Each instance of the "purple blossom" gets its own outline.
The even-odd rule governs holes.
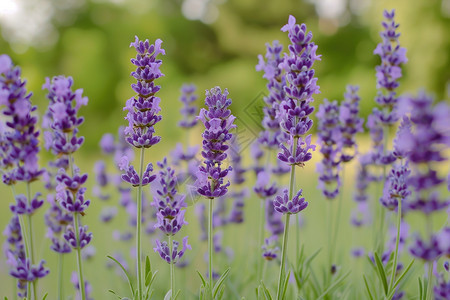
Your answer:
[[[385,11],[383,13],[385,19],[382,23],[384,30],[380,34],[382,38],[382,42],[378,44],[373,54],[379,55],[381,59],[381,65],[376,67],[377,87],[379,91],[375,100],[382,108],[382,110],[377,110],[376,115],[383,124],[390,125],[394,124],[399,118],[396,110],[398,103],[395,90],[399,85],[398,80],[402,76],[401,65],[407,62],[406,53],[406,49],[400,46],[398,39],[400,35],[396,31],[399,26],[394,20],[395,12],[393,9],[391,12]]]
[[[401,159],[407,157],[409,153],[412,149],[412,136],[411,129],[412,125],[410,120],[407,116],[403,116],[400,126],[398,128],[395,139],[394,138],[393,154],[396,158]]]
[[[29,259],[19,259],[13,269],[10,271],[10,275],[16,278],[20,281],[27,282],[33,282],[39,278],[43,278],[49,273],[49,269],[45,268],[44,265],[45,261],[43,260],[37,265],[31,265]]]
[[[16,205],[10,205],[11,212],[18,215],[25,214],[32,215],[37,209],[41,207],[44,201],[37,198],[41,196],[41,193],[36,193],[32,200],[29,203],[26,196],[22,194],[20,194],[15,197],[16,201]]]
[[[154,251],[159,253],[160,257],[168,263],[170,264],[174,264],[178,262],[179,260],[184,254],[187,249],[192,249],[190,245],[187,242],[188,238],[187,236],[183,238],[183,248],[180,250],[178,250],[179,244],[180,243],[174,240],[172,242],[172,250],[171,252],[169,246],[166,241],[161,242],[158,240],[156,240],[156,245],[157,245],[154,249]]]
[[[79,175],[79,170],[77,169],[73,172],[76,174],[72,177],[69,177],[64,169],[60,169],[56,178],[58,184],[56,188],[56,199],[60,204],[62,208],[69,212],[76,213],[83,213],[87,208],[90,204],[90,200],[86,200],[84,195],[86,191],[86,188],[81,186],[86,182],[87,178],[87,174]]]
[[[279,145],[282,151],[282,152],[278,153],[278,159],[283,162],[288,163],[286,164],[293,165],[304,166],[306,162],[312,158],[312,154],[309,152],[310,150],[315,151],[316,146],[311,144],[311,135],[308,135],[303,141],[302,137],[297,139],[297,144],[296,149],[294,154],[293,151],[293,138],[291,137],[287,142],[289,149],[283,144]]]
[[[194,104],[198,97],[195,93],[196,88],[194,84],[184,84],[181,89],[182,96],[181,94],[180,101],[184,104],[180,111],[181,115],[183,116],[183,120],[178,123],[180,127],[187,128],[191,128],[196,125],[198,121],[195,117],[198,113],[198,108]]]
[[[205,130],[203,134],[203,148],[202,155],[204,159],[204,165],[200,166],[197,175],[197,180],[196,184],[199,194],[211,199],[225,195],[230,182],[224,184],[224,179],[228,173],[233,168],[229,167],[223,170],[222,163],[227,157],[226,151],[230,148],[227,143],[232,137],[230,130],[236,127],[233,123],[235,119],[228,108],[231,104],[231,99],[228,98],[228,91],[226,90],[222,93],[220,87],[216,87],[206,92],[206,96],[205,103],[209,110],[202,108],[198,117],[204,124]]]
[[[359,112],[359,106],[360,98],[358,94],[359,87],[357,86],[348,85],[346,93],[344,95],[344,99],[345,99],[339,108],[339,117],[341,134],[341,138],[339,142],[342,146],[341,147],[341,161],[344,163],[351,161],[355,157],[357,153],[357,145],[355,139],[355,135],[359,132],[363,132],[363,124],[364,120],[358,116]]]
[[[282,218],[282,214],[280,214],[275,210],[274,205],[272,200],[266,200],[266,227],[269,232],[273,235],[279,235],[283,233],[284,229],[284,224]]]
[[[439,247],[439,240],[436,235],[432,235],[429,241],[422,240],[418,235],[416,235],[412,244],[409,249],[412,256],[419,258],[423,260],[431,262],[436,260],[440,256],[444,253]]]
[[[286,188],[283,192],[283,196],[277,196],[273,201],[273,205],[275,210],[280,213],[285,214],[296,214],[301,211],[305,209],[308,205],[308,202],[305,201],[305,198],[301,197],[302,195],[302,190],[300,189],[295,196],[291,200],[288,195],[288,191]]]
[[[124,156],[118,165],[120,169],[121,170],[126,171],[125,173],[121,175],[122,180],[129,183],[134,187],[143,186],[147,185],[153,181],[156,177],[156,175],[150,175],[153,170],[153,166],[150,162],[147,166],[142,176],[142,180],[140,180],[139,176],[133,165],[129,165],[127,156]]]
[[[87,232],[88,228],[87,226],[80,226],[79,229],[79,242],[77,243],[75,232],[73,231],[73,227],[69,226],[64,234],[64,236],[65,240],[75,249],[79,248],[82,249],[89,244],[92,238],[92,234],[91,232]]]
[[[183,146],[181,143],[177,143],[176,147],[174,149],[170,154],[175,165],[178,165],[180,161],[189,161],[193,159],[196,155],[198,151],[199,146],[195,146],[187,147],[184,151]]]
[[[30,101],[31,93],[28,93],[25,86],[26,82],[21,79],[21,71],[19,67],[14,66],[8,55],[1,55],[0,60],[2,65],[0,75],[0,97],[1,113],[5,116],[0,123],[0,166],[3,170],[3,182],[8,185],[13,184],[17,181],[21,181],[30,182],[36,180],[44,171],[38,167],[39,139],[39,132],[36,127],[37,118],[30,115],[36,110],[36,106],[32,106]]]
[[[264,171],[262,171],[258,173],[256,182],[254,188],[254,192],[263,200],[268,198],[276,194],[277,192],[277,188],[275,182],[271,185],[269,185],[270,177],[269,173],[263,170]]]
[[[160,142],[160,137],[154,135],[154,125],[159,122],[163,118],[158,114],[161,109],[159,105],[161,99],[154,95],[160,90],[160,86],[155,85],[154,80],[164,76],[159,69],[162,63],[162,60],[155,58],[160,54],[165,54],[165,52],[161,47],[162,40],[158,39],[151,45],[147,39],[143,43],[136,35],[135,42],[130,44],[130,47],[135,47],[137,54],[135,59],[130,59],[137,69],[130,74],[138,81],[130,86],[138,94],[127,101],[124,110],[128,111],[126,118],[130,124],[124,130],[127,142],[131,145],[137,148],[148,148]]]
[[[323,195],[328,199],[333,199],[339,194],[340,181],[339,174],[341,158],[340,159],[342,133],[339,124],[339,108],[336,101],[330,102],[326,99],[325,99],[323,104],[319,106],[319,110],[317,114],[318,120],[318,133],[321,146],[320,152],[322,153],[323,157],[321,162],[317,164],[317,170],[320,174],[319,179],[319,187],[322,191]]]
[[[276,259],[280,250],[278,246],[277,247],[278,237],[277,235],[274,235],[270,237],[265,239],[264,244],[262,247],[263,252],[262,254],[263,258],[269,261]]]
[[[411,172],[409,168],[408,163],[402,165],[394,165],[387,177],[384,187],[383,195],[380,199],[381,204],[390,210],[395,210],[398,206],[398,201],[407,201],[411,193],[407,184],[409,176]]]
[[[71,278],[71,282],[77,291],[76,296],[77,299],[81,299],[79,279],[76,272],[72,272]],[[93,300],[93,299],[90,295],[92,292],[92,287],[90,283],[86,280],[85,281],[85,286],[84,290],[85,292],[86,300]]]

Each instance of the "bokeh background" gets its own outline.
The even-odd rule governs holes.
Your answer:
[[[228,89],[233,102],[232,110],[247,130],[245,134],[251,142],[259,130],[258,117],[248,111],[249,104],[259,101],[265,92],[265,81],[260,73],[255,71],[257,55],[265,53],[265,43],[277,40],[286,45],[289,38],[279,30],[286,23],[290,14],[297,18],[297,22],[306,24],[313,34],[323,60],[315,65],[321,92],[315,98],[317,107],[325,98],[341,100],[347,84],[356,84],[360,86],[362,116],[366,116],[371,112],[376,92],[374,67],[380,62],[373,52],[379,39],[383,9],[396,9],[396,21],[400,23],[401,45],[407,49],[408,63],[404,66],[399,93],[409,92],[415,93],[422,88],[433,93],[438,100],[450,101],[450,0],[385,1],[373,0],[278,0],[32,0],[0,0],[0,52],[11,56],[15,64],[20,65],[29,91],[33,92],[32,100],[41,114],[45,111],[47,101],[41,88],[45,78],[61,74],[74,77],[75,88],[83,88],[90,104],[80,112],[86,117],[80,133],[86,137],[85,144],[75,158],[82,171],[92,173],[92,165],[101,155],[98,143],[105,132],[116,133],[119,126],[125,125],[123,107],[127,99],[133,96],[130,73],[133,69],[130,59],[135,55],[134,49],[129,47],[135,36],[152,41],[161,38],[166,52],[161,69],[165,76],[159,80],[163,121],[157,125],[157,132],[163,139],[157,149],[148,151],[147,159],[155,162],[167,154],[184,135],[181,129],[177,128],[180,88],[184,82],[196,84],[200,95],[199,105],[203,105],[204,91],[218,85]],[[111,242],[110,231],[100,224],[96,215],[103,205],[94,201],[85,223],[94,227],[94,245],[101,245],[95,262],[87,267],[88,277],[95,277],[100,283],[94,289],[95,298],[104,299],[105,291],[115,285],[109,277],[100,275],[109,250],[117,246]],[[298,179],[312,195],[320,196],[316,189],[316,176],[313,163],[303,171],[312,175]],[[5,193],[0,205],[0,228],[4,228],[9,219],[8,205],[11,201],[7,189],[1,186]],[[11,295],[11,283],[6,274],[6,266],[1,262],[0,295]],[[47,242],[42,241],[40,254],[51,257]],[[311,215],[320,218],[321,205],[311,208]],[[192,143],[199,142],[201,129],[197,128],[196,134],[191,135]],[[49,287],[57,274],[53,272],[43,287]],[[256,220],[256,212],[251,206],[245,211]],[[200,283],[193,279],[191,291],[195,292]],[[36,226],[37,233],[44,237],[46,229]],[[343,214],[343,225],[348,223],[348,212]],[[245,164],[250,165],[249,153],[245,152]],[[314,231],[310,230],[309,234],[314,241]],[[254,229],[250,229],[245,234],[252,235]],[[49,260],[51,268],[56,263]]]

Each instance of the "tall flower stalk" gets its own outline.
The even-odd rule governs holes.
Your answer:
[[[160,137],[154,135],[155,132],[154,125],[163,119],[158,113],[160,112],[160,98],[154,95],[160,90],[160,86],[154,84],[154,80],[164,76],[159,69],[162,63],[162,61],[156,57],[160,54],[165,54],[165,50],[161,48],[162,41],[158,38],[154,44],[150,44],[148,40],[142,41],[136,36],[134,42],[129,45],[137,50],[136,58],[130,60],[137,68],[130,74],[138,81],[130,85],[137,95],[127,100],[124,110],[129,112],[125,118],[129,123],[125,130],[126,141],[132,146],[140,150],[139,173],[137,173],[133,166],[128,166],[128,159],[124,157],[123,169],[127,172],[121,176],[123,180],[138,188],[137,195],[137,214],[136,237],[136,264],[138,288],[137,289],[137,297],[139,300],[143,299],[143,279],[141,261],[142,261],[141,248],[142,198],[142,187],[150,183],[155,178],[149,174],[154,170],[152,164],[148,164],[144,172],[144,150],[160,142]]]
[[[17,255],[10,274],[18,280],[19,291],[26,286],[27,290],[26,297],[37,298],[36,280],[47,275],[48,269],[43,268],[44,260],[39,265],[35,265],[32,216],[37,209],[42,206],[43,202],[40,198],[41,194],[37,192],[32,198],[31,193],[31,183],[39,179],[44,170],[39,168],[38,162],[39,144],[39,132],[36,127],[37,117],[31,115],[36,110],[36,106],[32,106],[30,99],[33,94],[26,92],[26,83],[21,77],[21,71],[19,67],[13,65],[11,58],[6,55],[0,55],[0,104],[1,112],[4,117],[0,123],[0,165],[3,183],[11,187],[15,203],[10,206],[11,212],[17,216],[24,244],[25,256]],[[17,182],[24,182],[26,186],[26,195],[16,193],[15,186]]]
[[[92,238],[92,233],[87,232],[87,226],[82,226],[79,220],[91,202],[85,199],[86,188],[82,186],[87,180],[87,174],[80,175],[79,170],[74,164],[73,159],[73,153],[79,149],[84,141],[84,137],[78,137],[78,128],[84,121],[84,117],[78,117],[78,111],[83,105],[87,105],[88,99],[82,96],[83,89],[79,89],[74,92],[72,91],[73,79],[70,77],[58,76],[51,79],[47,78],[43,88],[48,90],[48,95],[49,103],[47,115],[48,116],[51,130],[44,133],[46,148],[54,154],[58,156],[67,156],[68,160],[68,168],[60,168],[56,177],[56,199],[64,210],[72,215],[73,222],[72,226],[67,226],[64,234],[64,238],[71,247],[76,251],[79,284],[82,300],[86,299],[81,252],[82,248],[89,244]],[[66,252],[64,245],[63,243],[61,251]]]
[[[227,193],[230,182],[224,183],[227,174],[232,170],[231,166],[224,168],[223,163],[227,156],[226,152],[229,148],[228,143],[234,135],[229,131],[237,126],[234,123],[235,118],[228,107],[231,105],[232,101],[228,97],[228,91],[225,89],[223,93],[219,86],[206,91],[205,103],[209,110],[202,108],[198,117],[205,126],[205,130],[202,135],[203,139],[203,147],[202,156],[204,160],[198,171],[196,184],[198,193],[203,196],[209,199],[208,238],[208,265],[209,287],[210,296],[212,297],[213,285],[213,237],[212,233],[213,221],[213,201]]]
[[[289,189],[289,193],[286,189],[283,196],[277,196],[273,203],[276,211],[286,215],[286,220],[283,238],[283,242],[277,292],[277,300],[283,297],[282,285],[284,280],[285,264],[287,253],[290,215],[295,214],[306,208],[307,204],[304,198],[300,198],[302,190],[299,190],[294,197],[295,183],[295,166],[304,166],[305,162],[309,161],[312,157],[310,150],[315,150],[315,145],[311,145],[311,135],[306,135],[311,128],[313,123],[309,116],[315,109],[309,104],[313,101],[313,94],[319,93],[319,87],[316,85],[317,79],[314,75],[313,63],[317,60],[320,60],[320,55],[316,55],[317,46],[311,41],[312,37],[312,33],[307,31],[305,24],[300,25],[296,24],[295,17],[289,16],[288,24],[282,27],[283,32],[288,32],[288,36],[291,42],[289,46],[289,54],[285,55],[284,60],[280,66],[286,71],[286,82],[287,84],[285,88],[286,96],[280,105],[279,116],[281,128],[290,136],[287,145],[280,144],[281,151],[278,155],[278,159],[290,165],[291,167]]]

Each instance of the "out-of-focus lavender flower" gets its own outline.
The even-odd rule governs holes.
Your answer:
[[[368,201],[361,201],[363,202],[358,202],[356,208],[353,209],[351,215],[351,224],[356,227],[361,227],[361,226],[370,224],[371,220],[371,212],[369,206]]]
[[[336,101],[330,102],[326,99],[325,99],[323,104],[319,105],[319,110],[317,114],[318,120],[318,129],[319,141],[321,145],[320,151],[323,156],[322,161],[317,166],[317,170],[320,174],[319,179],[319,187],[322,191],[323,195],[328,199],[333,199],[338,195],[341,182],[339,177],[340,163],[341,144],[342,134],[339,124],[339,108]]]
[[[264,200],[269,198],[277,193],[277,188],[275,182],[271,185],[269,185],[270,178],[269,173],[265,171],[262,171],[258,173],[256,182],[254,187],[254,191],[260,198]]]
[[[243,189],[237,192],[233,191],[231,192],[230,197],[234,200],[229,215],[226,222],[239,224],[244,221],[244,199],[248,197],[249,193],[248,189]]]
[[[186,152],[183,148],[183,146],[181,143],[177,143],[177,144],[173,151],[170,152],[174,165],[178,165],[180,161],[186,161],[188,162],[194,158],[198,151],[199,147],[197,146],[193,146],[187,147]]]
[[[107,206],[109,207],[104,207],[100,213],[100,220],[105,223],[107,223],[109,222],[117,215],[118,211],[117,207],[115,206]]]
[[[252,143],[250,147],[251,158],[252,157],[254,161],[252,168],[252,169],[256,175],[261,171],[264,170],[265,166],[263,166],[262,161],[264,154],[263,150],[260,148],[260,144],[258,143]]]
[[[160,98],[154,95],[160,90],[160,86],[155,85],[154,80],[164,76],[159,69],[162,63],[162,61],[156,57],[160,54],[165,54],[165,50],[161,48],[162,41],[158,39],[151,45],[147,39],[143,43],[136,35],[135,42],[130,44],[130,47],[135,47],[137,53],[136,58],[130,61],[136,66],[136,71],[133,71],[130,75],[137,79],[137,83],[130,85],[137,95],[127,100],[124,110],[128,111],[126,118],[130,124],[125,128],[126,139],[129,144],[137,148],[148,148],[160,142],[160,137],[154,135],[154,125],[163,119],[158,113],[160,112]]]
[[[277,196],[273,201],[274,209],[278,212],[284,214],[296,214],[301,211],[305,209],[308,205],[308,202],[306,202],[304,197],[300,197],[302,196],[302,190],[300,189],[295,196],[291,199],[289,199],[288,195],[288,191],[286,188],[283,192],[283,196]]]
[[[52,250],[58,253],[70,253],[71,249],[68,243],[62,237],[63,233],[66,231],[66,227],[73,222],[73,218],[72,214],[65,211],[61,207],[55,200],[53,194],[49,194],[47,197],[47,201],[49,202],[50,206],[45,215],[45,223],[48,229],[47,236],[52,240],[52,244],[50,247]]]
[[[357,145],[355,139],[355,135],[359,132],[363,132],[363,124],[364,120],[358,116],[359,112],[359,106],[360,98],[358,94],[359,87],[357,86],[348,85],[346,89],[346,93],[344,95],[344,99],[343,103],[339,106],[339,117],[341,134],[341,138],[338,142],[342,145],[341,148],[341,161],[344,163],[351,161],[355,157],[357,153]]]
[[[179,244],[179,242],[175,241],[176,240],[172,241],[172,250],[171,252],[169,246],[166,241],[161,242],[158,240],[156,240],[156,245],[157,245],[154,249],[155,252],[159,253],[160,257],[168,263],[171,264],[175,264],[184,254],[187,249],[192,249],[188,242],[187,243],[188,238],[187,236],[183,238],[183,248],[180,250],[178,250]]]
[[[236,127],[233,123],[235,119],[228,108],[231,104],[231,99],[228,98],[228,91],[226,90],[222,93],[221,87],[216,87],[206,92],[206,96],[205,103],[209,110],[202,108],[198,117],[204,124],[205,130],[203,134],[203,148],[202,155],[204,159],[204,165],[200,166],[198,171],[196,184],[199,194],[207,198],[212,199],[220,197],[227,193],[230,182],[224,184],[224,179],[232,168],[230,167],[223,169],[222,164],[227,157],[227,151],[229,147],[227,143],[232,137],[230,130]]]
[[[49,273],[49,269],[45,268],[44,265],[45,261],[43,260],[36,266],[31,266],[30,260],[26,259],[21,260],[19,259],[14,267],[10,272],[10,275],[16,278],[20,281],[27,282],[33,282],[39,278],[43,278]]]
[[[398,38],[401,34],[396,31],[399,26],[394,19],[395,13],[394,9],[390,12],[386,11],[382,12],[385,19],[382,23],[384,30],[380,34],[382,38],[382,42],[378,44],[373,54],[379,55],[381,59],[381,65],[376,67],[377,87],[379,90],[375,100],[383,109],[374,111],[375,114],[383,124],[392,125],[398,121],[399,117],[396,111],[398,103],[398,98],[396,95],[395,89],[399,86],[398,79],[402,77],[401,65],[407,62],[406,53],[406,49],[400,46]]]
[[[64,235],[65,240],[75,249],[79,248],[81,249],[88,245],[90,242],[92,238],[92,233],[87,231],[89,227],[85,226],[80,226],[78,230],[79,230],[79,241],[77,244],[76,236],[74,230],[72,226],[68,226],[68,227]]]
[[[279,66],[283,62],[282,53],[283,48],[278,41],[273,41],[273,46],[267,43],[266,46],[265,60],[262,55],[258,55],[259,62],[255,69],[258,71],[264,71],[263,79],[264,78],[268,79],[267,87],[269,94],[263,98],[266,105],[263,109],[264,116],[262,121],[262,125],[264,129],[259,135],[258,142],[261,146],[269,148],[276,149],[280,143],[286,142],[287,136],[281,129],[277,116],[280,103],[284,100],[285,96],[284,88],[286,83],[284,74]]]
[[[393,147],[393,154],[396,158],[401,159],[406,158],[412,146],[411,141],[411,129],[412,125],[410,120],[407,116],[403,116],[401,123],[397,131],[396,137],[393,142],[394,146]]]
[[[278,237],[277,235],[274,235],[270,237],[265,239],[264,244],[262,247],[263,252],[262,254],[263,258],[269,261],[276,259],[280,250],[278,246],[277,247]]]
[[[362,257],[365,253],[365,252],[364,248],[360,247],[356,248],[353,248],[351,251],[352,256],[358,258],[358,257]]]
[[[17,204],[13,205],[15,204],[10,205],[10,209],[12,213],[17,214],[19,215],[24,214],[32,215],[37,209],[41,207],[44,201],[37,198],[41,197],[41,193],[36,193],[34,197],[29,201],[28,201],[26,196],[22,194],[16,195],[15,199]]]
[[[196,88],[194,84],[184,84],[181,89],[182,96],[181,94],[180,101],[185,105],[181,108],[180,112],[184,119],[177,124],[181,127],[186,128],[191,128],[196,125],[198,121],[196,118],[198,110],[197,106],[193,105],[195,101],[196,101],[198,97],[195,93]]]
[[[273,235],[279,235],[283,233],[284,229],[284,224],[282,220],[282,214],[280,214],[275,210],[274,205],[272,200],[266,200],[266,227],[269,232]]]
[[[442,251],[439,247],[439,240],[436,235],[432,235],[429,240],[429,243],[424,241],[418,236],[416,235],[412,244],[409,249],[411,254],[415,257],[431,262],[436,260],[440,256],[444,253]]]
[[[74,92],[72,90],[73,81],[72,77],[57,76],[50,79],[47,76],[45,84],[41,87],[48,90],[47,98],[49,99],[48,114],[51,120],[50,131],[44,132],[45,144],[46,150],[51,150],[55,155],[70,154],[78,150],[84,142],[84,137],[78,137],[79,126],[84,122],[84,118],[77,116],[78,112],[82,105],[87,105],[88,98],[82,96],[83,90],[79,89]]]
[[[367,122],[367,126],[369,129],[369,133],[371,137],[372,141],[371,152],[370,151],[371,157],[371,163],[375,165],[388,165],[393,163],[397,158],[389,151],[385,151],[383,144],[385,132],[384,134],[383,129],[383,125],[379,119],[373,114],[368,116]]]
[[[76,290],[77,292],[77,299],[81,299],[79,279],[76,272],[72,272],[71,278],[71,282]],[[93,300],[93,299],[90,295],[92,292],[92,287],[90,283],[86,280],[85,281],[84,290],[85,292],[86,300]]]
[[[83,260],[87,260],[91,259],[95,256],[96,252],[96,248],[92,245],[89,245],[85,247],[82,252],[82,258]]]
[[[393,166],[387,178],[384,188],[383,195],[380,199],[381,204],[390,210],[395,210],[398,206],[398,201],[407,201],[411,193],[407,183],[408,181],[408,177],[411,172],[409,168],[408,163],[405,164]]]
[[[1,143],[0,150],[0,166],[3,171],[3,182],[8,185],[13,184],[17,181],[31,182],[37,179],[44,171],[38,167],[39,139],[39,132],[36,128],[37,118],[30,115],[36,110],[36,106],[32,106],[30,101],[31,93],[28,93],[25,86],[26,82],[21,79],[21,71],[19,67],[14,66],[9,56],[5,55],[0,55],[0,105],[1,113],[5,116],[0,123],[0,139]]]
[[[442,254],[448,257],[449,255],[450,257],[450,228],[449,226],[445,226],[438,235],[437,237],[440,250],[444,253]],[[447,270],[449,266],[447,261],[447,263]]]

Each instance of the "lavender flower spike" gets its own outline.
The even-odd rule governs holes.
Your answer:
[[[198,109],[193,103],[197,100],[198,96],[195,93],[196,88],[194,84],[187,85],[189,84],[184,84],[181,89],[182,94],[180,100],[184,105],[180,112],[184,118],[184,119],[179,122],[179,126],[187,129],[195,126],[198,121],[195,117],[197,115]]]
[[[137,95],[129,99],[126,103],[124,110],[128,111],[126,118],[130,124],[125,129],[126,139],[129,144],[137,148],[148,148],[160,142],[160,137],[154,136],[154,125],[159,122],[163,118],[158,114],[161,109],[159,105],[161,99],[154,94],[160,90],[160,86],[155,85],[154,80],[164,76],[159,69],[162,63],[162,60],[155,58],[160,54],[165,54],[165,50],[161,48],[162,41],[158,39],[151,45],[147,39],[142,43],[136,35],[135,42],[130,44],[130,47],[134,46],[137,52],[136,58],[130,61],[138,68],[130,74],[137,79],[137,83],[131,85],[132,89],[136,92]]]
[[[301,188],[293,198],[294,199],[290,200],[288,195],[288,191],[286,188],[283,192],[283,196],[277,196],[274,200],[273,202],[274,208],[277,212],[284,214],[296,214],[301,211],[305,209],[308,205],[308,202],[306,202],[304,197],[300,197],[302,196],[302,192]]]
[[[235,119],[228,108],[231,104],[231,99],[228,98],[228,91],[226,90],[222,93],[220,87],[216,87],[206,92],[206,96],[205,103],[209,109],[202,108],[198,117],[203,123],[206,129],[203,134],[203,149],[202,154],[205,165],[199,167],[199,171],[197,175],[198,179],[196,183],[200,194],[208,198],[213,199],[227,194],[227,188],[231,183],[224,184],[224,179],[228,173],[233,168],[222,169],[221,164],[227,157],[226,151],[230,147],[226,144],[232,137],[230,130],[236,127],[233,123]]]
[[[178,250],[179,244],[180,243],[174,240],[172,243],[172,251],[170,251],[169,245],[164,240],[162,243],[158,240],[156,240],[156,245],[157,245],[154,249],[154,251],[159,253],[160,257],[164,260],[169,264],[175,264],[183,256],[187,249],[192,249],[192,248],[187,242],[188,238],[187,236],[183,238],[183,248],[180,250]]]

